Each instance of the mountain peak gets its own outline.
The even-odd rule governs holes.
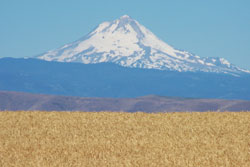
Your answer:
[[[124,15],[120,17],[120,20],[127,19],[133,19],[131,17],[127,15]]]
[[[125,26],[129,25],[132,26],[133,29],[138,29],[138,27],[139,23],[135,20],[130,17],[131,16],[125,15],[123,16],[122,16],[118,19],[113,22],[113,23],[117,24],[115,23],[118,23],[117,28],[118,28],[122,27],[126,29],[129,28]]]
[[[143,68],[165,70],[184,72],[187,71],[198,72],[196,71],[237,74],[246,72],[250,73],[250,72],[239,68],[229,63],[227,60],[219,58],[203,58],[192,54],[188,52],[175,49],[155,36],[152,32],[127,15],[123,15],[118,19],[111,22],[105,22],[101,24],[91,33],[75,42],[65,45],[62,47],[48,52],[37,57],[49,61],[74,62],[79,62],[87,64],[110,62],[129,67]]]

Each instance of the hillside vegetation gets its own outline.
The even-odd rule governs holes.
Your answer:
[[[19,166],[51,166],[110,166],[169,166],[173,167],[177,166],[186,167],[193,166],[206,167],[210,166],[245,167],[250,167],[250,112],[224,112],[220,113],[210,112],[198,113],[200,112],[188,113],[156,113],[152,114],[140,113],[102,112],[97,113],[93,112],[35,112],[0,112],[0,167]]]

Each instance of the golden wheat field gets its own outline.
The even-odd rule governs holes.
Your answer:
[[[79,166],[88,167],[96,166],[100,167],[111,166],[143,166],[196,167],[250,167],[250,112],[225,112],[221,113],[217,112],[169,113],[156,113],[152,114],[142,113],[102,112],[97,113],[83,112],[0,112],[0,167],[21,166],[19,167],[54,166]]]

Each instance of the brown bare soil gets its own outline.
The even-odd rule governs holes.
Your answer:
[[[0,112],[0,167],[19,166],[31,167],[40,166],[63,166],[67,167],[72,166],[96,166],[100,167],[109,166],[144,166],[199,167],[217,166],[238,167],[250,167],[250,112],[207,112],[201,113],[197,112],[189,113],[152,113],[154,114],[140,113],[102,112],[97,113],[93,112],[26,112]]]

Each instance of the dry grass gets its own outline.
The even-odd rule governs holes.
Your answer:
[[[230,113],[215,113],[211,112],[201,113],[159,113],[155,114],[137,113],[114,113],[103,112],[99,113],[69,112],[0,112],[0,167],[18,166],[22,167],[33,166],[98,166],[102,167],[107,166],[155,166],[208,167],[224,166],[231,167],[250,167],[250,112]]]

